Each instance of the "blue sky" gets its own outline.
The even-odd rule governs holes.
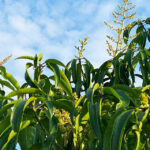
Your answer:
[[[13,74],[21,84],[23,81],[25,69],[25,61],[15,60],[14,59],[19,56],[26,55],[30,55],[34,56],[36,54],[43,53],[44,57],[44,60],[48,58],[55,58],[60,60],[65,63],[74,57],[77,53],[74,46],[79,44],[78,40],[88,36],[90,37],[84,56],[88,58],[95,66],[100,66],[100,64],[109,58],[106,49],[106,34],[111,33],[109,29],[104,25],[104,21],[111,23],[112,21],[112,12],[116,7],[120,0],[55,0],[0,0],[0,61],[12,53],[13,57],[5,64],[7,71]],[[143,19],[149,17],[150,11],[149,7],[150,5],[150,0],[132,0],[133,3],[136,4],[137,18]]]

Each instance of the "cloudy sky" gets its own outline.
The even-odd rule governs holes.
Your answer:
[[[25,61],[15,60],[16,57],[24,55],[30,55],[34,56],[36,54],[43,53],[44,57],[44,60],[48,58],[55,58],[60,60],[65,63],[74,57],[77,53],[74,46],[79,44],[78,40],[88,36],[90,39],[86,48],[84,55],[86,57],[96,66],[98,66],[103,62],[109,58],[106,49],[106,34],[111,33],[109,29],[104,25],[104,21],[111,23],[112,21],[112,11],[114,11],[121,0],[0,0],[0,61],[12,53],[13,57],[5,64],[7,71],[11,73],[21,82],[23,81],[25,69]],[[145,18],[149,17],[150,11],[149,7],[150,5],[150,0],[132,0],[133,3],[136,4],[137,18],[145,19]]]

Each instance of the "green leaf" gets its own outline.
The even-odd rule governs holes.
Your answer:
[[[5,68],[2,66],[0,66],[1,74],[2,75],[4,79],[8,80],[16,89],[19,89],[20,87],[18,82],[17,81],[10,73],[6,72]]]
[[[75,119],[75,124],[74,122],[75,126],[74,124],[75,128],[75,129],[73,141],[75,144],[76,146],[76,144],[78,140],[79,139],[77,139],[79,134],[80,124],[79,125],[80,122],[79,121],[80,115],[77,115]]]
[[[73,81],[75,84],[77,80],[77,70],[76,61],[78,60],[74,59],[73,60],[71,64],[72,75]]]
[[[6,143],[8,138],[11,131],[11,126],[10,126],[6,127],[6,129],[2,132],[4,133],[0,134],[0,149],[2,149],[3,145]]]
[[[5,75],[6,79],[10,81],[12,84],[12,86],[13,84],[15,88],[18,89],[20,88],[19,83],[17,81],[11,74],[7,73]]]
[[[104,78],[108,70],[111,66],[112,65],[112,61],[108,60],[110,61],[107,61],[101,65],[98,71],[98,77],[97,82],[99,83],[103,83]]]
[[[149,17],[145,20],[146,24],[150,24],[150,17]]]
[[[123,35],[124,43],[127,44],[130,33],[132,29],[136,24],[137,26],[137,22],[135,21],[131,23],[128,29],[124,31]]]
[[[96,83],[93,88],[94,89],[91,88],[87,89],[86,94],[87,99],[92,103],[93,103],[93,97],[94,93],[98,88],[99,90],[99,85],[100,84]]]
[[[54,72],[55,82],[55,86],[57,87],[60,81],[60,72],[58,66],[55,64],[50,64],[49,62],[48,67]]]
[[[139,60],[139,57],[140,53],[137,53],[136,56],[135,55],[132,59],[132,65],[135,70],[137,64]]]
[[[85,75],[86,78],[84,82],[85,82],[85,89],[89,88],[90,84],[90,66],[89,68],[88,64],[84,64],[83,67],[84,67]]]
[[[129,94],[130,99],[134,105],[134,106],[138,107],[138,105],[137,101],[138,103],[137,98],[138,100],[140,93],[141,95],[141,91],[138,89],[129,87],[125,85],[116,85],[112,87],[116,90],[121,90],[127,93],[128,96]]]
[[[12,129],[16,132],[18,132],[20,128],[22,118],[23,114],[24,107],[26,102],[26,100],[18,100],[16,104],[15,103],[13,111],[11,115],[11,119]]]
[[[76,109],[85,98],[85,95],[84,95],[83,96],[82,95],[76,103],[75,106]]]
[[[10,133],[7,141],[4,145],[1,150],[5,150],[10,141],[11,141],[14,137],[15,141],[12,143],[11,148],[14,149],[16,144],[15,145],[16,141],[15,143],[16,140],[16,135],[17,133],[12,130]]]
[[[30,56],[22,56],[20,57],[15,58],[18,59],[25,59],[34,60],[34,57]]]
[[[78,97],[80,97],[80,93],[82,92],[82,83],[83,82],[79,81],[75,84],[75,92],[76,92]]]
[[[51,100],[51,102],[55,108],[56,107],[58,109],[63,109],[69,112],[70,113],[71,113],[73,109],[73,105],[72,101],[65,99],[60,99],[56,100]]]
[[[40,78],[41,72],[42,72],[40,67],[37,66],[34,70],[34,79],[35,83],[39,84],[38,83],[40,82]]]
[[[132,84],[134,84],[135,81],[134,72],[131,60],[132,60],[132,55],[133,51],[129,49],[128,48],[126,55],[128,63],[130,70],[130,72],[132,80]]]
[[[10,115],[5,118],[3,119],[5,120],[0,121],[0,136],[4,130],[10,125]]]
[[[103,93],[107,95],[112,95],[118,99],[119,100],[120,100],[120,96],[118,94],[113,88],[109,87],[104,87],[103,89]]]
[[[89,103],[89,109],[90,123],[93,130],[95,134],[100,141],[101,143],[103,138],[102,135],[102,130],[100,120],[100,115],[99,117],[100,111],[99,113],[100,107],[100,103],[94,104]]]
[[[104,150],[113,150],[111,149],[117,150],[121,150],[122,139],[124,134],[125,127],[129,118],[132,114],[133,110],[129,110],[125,111],[122,109],[117,111],[116,112],[113,116],[112,118],[108,123],[107,127],[105,131],[104,138],[104,144],[103,146]]]
[[[32,145],[36,143],[37,140],[35,139],[37,138],[36,135],[36,128],[31,126],[30,126],[26,128],[21,131],[20,132],[18,137],[18,141],[21,148],[21,150],[28,150]]]
[[[123,109],[119,109],[121,110],[116,111],[114,115],[113,116],[110,121],[109,121],[104,133],[104,134],[103,149],[106,150],[112,150],[112,142],[113,130],[114,124],[116,120],[116,119],[123,111]]]
[[[144,49],[145,52],[148,57],[150,57],[150,51],[148,49]]]
[[[148,83],[148,71],[146,67],[147,65],[147,57],[145,53],[145,51],[141,50],[140,51],[141,56],[140,54],[139,57],[139,62],[141,71],[143,78],[143,86],[146,86]]]
[[[34,58],[34,68],[36,68],[38,64],[38,60],[37,53]]]
[[[148,40],[150,43],[150,28],[148,28]]]
[[[129,36],[129,30],[125,30],[123,34],[124,42],[126,44],[127,44]]]
[[[51,63],[49,64],[54,64],[64,67],[66,66],[61,62],[59,60],[53,59],[49,59],[45,61],[46,64]]]
[[[138,37],[139,40],[138,41],[139,46],[141,46],[141,48],[145,48],[146,43],[147,33],[148,32],[144,31],[143,32],[142,31]]]
[[[138,26],[138,28],[136,30],[136,34],[137,34],[143,31],[144,29],[143,23],[142,25]]]
[[[29,150],[43,150],[42,144],[38,143],[37,143],[33,145],[32,145]]]
[[[33,66],[33,64],[31,63],[26,63],[26,69],[27,69]]]
[[[96,83],[93,88],[93,93],[97,90],[99,89],[99,85],[100,84]]]
[[[127,64],[123,59],[120,63],[119,70],[119,76],[120,82],[118,82],[122,84],[129,85],[130,84],[129,73],[129,68]]]
[[[52,101],[47,101],[49,100],[45,101],[45,103],[48,109],[49,115],[50,120],[51,119],[53,115],[53,106],[51,102]]]
[[[145,113],[141,120],[143,122],[144,122],[146,118],[147,118],[149,114],[150,108],[146,109]]]
[[[48,77],[47,77],[43,79],[41,78],[43,82],[44,80],[44,85],[42,89],[44,92],[48,94],[50,90],[51,86],[51,84]],[[40,87],[40,82],[39,85]],[[42,77],[42,76],[41,75],[41,77]]]
[[[116,105],[116,109],[124,108],[129,106],[130,100],[130,98],[124,91],[120,90],[116,90],[116,91],[118,94],[120,98],[120,102]]]
[[[113,86],[114,89],[118,89],[128,93],[130,95],[135,97],[141,93],[140,90],[132,88],[126,85],[118,84]]]
[[[36,88],[37,87],[33,80],[32,79],[28,72],[28,70],[26,70],[25,75],[25,79],[28,84],[29,85],[34,88]]]
[[[79,113],[80,113],[80,121],[79,119],[80,124],[86,124],[89,119],[89,101],[85,100],[84,104],[82,108]]]
[[[20,89],[12,92],[7,95],[6,98],[8,99],[14,96],[17,96],[23,94],[28,94],[41,93],[41,91],[35,88],[22,88],[24,89]]]
[[[2,113],[7,112],[7,109],[9,109],[14,106],[14,105],[16,102],[17,101],[14,101],[10,102],[3,106],[0,110],[0,114],[4,114]]]
[[[60,70],[60,77],[61,75],[60,83],[59,84],[62,89],[70,96],[72,97],[72,90],[71,85],[68,79],[64,73],[62,73],[64,72]]]
[[[91,61],[87,60],[84,56],[83,60],[84,59],[86,63],[90,68],[91,72],[94,68],[94,66],[89,62]]]
[[[124,112],[119,115],[116,120],[114,124],[113,130],[112,133],[113,131],[112,141],[112,145],[113,149],[117,150],[121,150],[121,146],[124,133],[127,122],[129,118],[132,114],[133,110],[128,110]]]
[[[26,120],[26,121],[21,122],[21,126],[20,131],[21,131],[30,125],[31,121],[30,120]]]
[[[54,114],[53,110],[53,106],[51,102],[52,101],[48,101],[48,99],[45,103],[48,109],[48,114],[47,112],[48,116],[47,114],[49,122],[49,128],[48,126],[49,131],[47,132],[51,133],[52,128],[53,129],[52,125],[54,124],[51,124],[53,116],[53,112]],[[55,124],[54,127],[55,129]]]
[[[38,57],[38,61],[41,61],[43,57],[44,56],[40,53]]]
[[[12,90],[15,90],[13,86],[7,81],[0,79],[0,84],[3,86],[5,86]]]
[[[54,139],[55,137],[56,132],[57,134],[58,127],[57,126],[58,122],[55,116],[53,116],[50,123],[50,133],[53,137]]]
[[[36,100],[36,101],[40,101],[41,99],[42,102],[46,99],[42,98],[38,98],[37,100],[37,98],[33,96],[28,99],[26,101],[24,108],[25,111],[27,107],[31,102],[32,102]],[[32,111],[33,113],[33,108]]]
[[[70,82],[71,74],[71,70],[70,65],[72,61],[69,61],[66,66],[65,69],[65,71],[64,72]]]
[[[122,51],[121,52],[120,51],[116,57],[115,56],[112,62],[114,67],[114,69],[115,79],[114,84],[117,84],[120,80],[120,67],[121,63],[120,65],[120,60],[119,60],[124,54]]]
[[[87,99],[92,103],[93,103],[93,91],[90,87],[88,90],[87,88],[86,95]]]
[[[135,47],[135,45],[136,47],[139,42],[139,36],[136,36],[130,43],[128,47],[128,49],[131,49]]]
[[[14,150],[15,146],[16,148],[17,136],[17,132],[14,132],[14,130],[12,130],[9,135],[7,141],[2,148],[2,150],[9,149],[10,150]],[[29,126],[30,122],[31,121],[25,121],[21,127],[21,131],[22,130],[28,126]]]
[[[150,85],[148,85],[142,88],[142,92],[144,92],[149,89],[150,89]]]
[[[77,65],[77,81],[79,81],[80,83],[81,79],[81,71],[82,73],[81,68],[81,64],[79,62]]]

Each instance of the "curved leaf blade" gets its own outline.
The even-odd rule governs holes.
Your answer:
[[[16,58],[17,59],[23,59],[34,60],[34,57],[30,56],[21,56]]]
[[[64,73],[62,73],[64,72],[60,70],[60,77],[61,75],[59,86],[60,84],[60,86],[68,95],[72,97],[72,88],[70,83],[68,79]]]
[[[100,107],[100,103],[94,104],[89,103],[89,111],[90,121],[91,127],[92,127],[94,132],[98,139],[102,142],[102,138],[103,140],[102,135],[102,131],[101,126],[99,113]]]
[[[113,149],[117,150],[121,150],[121,148],[122,140],[125,128],[126,125],[129,118],[132,114],[133,110],[128,110],[124,112],[119,115],[116,120],[114,124],[113,130],[112,133],[113,131],[112,141],[112,145]]]
[[[2,66],[0,66],[1,74],[2,75],[4,79],[8,80],[16,89],[19,89],[20,87],[19,83],[17,81],[10,73],[6,72],[6,69]]]
[[[26,70],[25,75],[25,79],[28,84],[29,85],[34,88],[38,87],[36,85],[29,74],[28,70]]]
[[[51,65],[49,62],[48,67],[54,72],[55,84],[56,88],[57,87],[60,81],[60,70],[56,64],[51,63]]]
[[[105,131],[104,138],[103,146],[104,150],[113,150],[111,149],[117,150],[121,150],[121,148],[122,140],[125,128],[126,125],[129,118],[132,114],[133,110],[126,110],[126,111],[122,109],[119,110],[115,112],[117,113],[114,114],[112,118],[108,123],[107,127]]]
[[[3,86],[5,86],[12,90],[15,90],[13,86],[7,81],[0,79],[0,84]]]
[[[49,59],[45,61],[46,64],[51,63],[49,64],[54,64],[64,67],[66,66],[61,62],[59,60],[53,59]]]
[[[13,111],[11,115],[11,121],[12,129],[16,132],[18,132],[20,128],[22,118],[23,114],[24,107],[26,102],[26,100],[18,100],[18,101],[15,105]]]
[[[130,98],[124,91],[120,90],[116,90],[116,91],[118,94],[120,98],[120,102],[117,104],[116,109],[124,108],[129,106],[130,100]]]
[[[74,59],[71,64],[72,76],[74,84],[75,82],[76,84],[77,78],[77,65],[76,64],[77,60],[75,59]]]
[[[104,87],[103,90],[104,95],[105,94],[112,95],[118,99],[119,100],[120,100],[120,96],[118,94],[113,88],[109,87]]]
[[[17,96],[23,94],[28,94],[41,93],[41,91],[35,88],[24,88],[22,89],[21,89],[13,91],[6,96],[6,99],[8,99],[14,96]]]
[[[113,116],[111,120],[109,121],[104,134],[103,146],[104,150],[112,150],[111,146],[113,131],[112,133],[113,129],[113,128],[116,118],[124,111],[121,109],[117,111],[116,112]]]

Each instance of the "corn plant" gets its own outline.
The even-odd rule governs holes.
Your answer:
[[[150,56],[149,48],[145,48],[149,45],[145,43],[150,41],[150,31],[149,27],[150,23],[150,17],[145,20],[138,20],[123,33],[125,43],[127,42],[132,28],[137,26],[136,36],[129,44],[127,50],[119,53],[113,58],[103,63],[100,67],[96,68],[85,58],[82,55],[83,50],[87,40],[81,41],[81,47],[77,47],[80,55],[70,61],[65,66],[61,61],[54,59],[48,59],[44,61],[42,54],[31,56],[21,56],[16,59],[26,59],[30,62],[26,62],[25,75],[25,80],[23,84],[19,85],[18,81],[8,72],[4,66],[0,66],[0,73],[1,77],[0,82],[1,87],[0,90],[0,150],[15,150],[18,142],[22,150],[109,150],[145,150],[150,149],[150,115],[149,111],[150,99],[150,84],[149,80],[150,72],[149,66]],[[137,77],[141,79],[142,83],[141,87],[137,87],[135,83]],[[7,94],[3,88],[4,87],[10,88],[11,92]],[[139,74],[136,73],[136,69],[139,69]],[[46,69],[49,73],[43,73]]]
[[[129,23],[131,19],[132,21],[136,14],[136,12],[132,12],[132,10],[137,6],[135,5],[131,5],[133,4],[129,1],[131,0],[122,0],[123,4],[124,5],[118,5],[118,10],[115,10],[112,14],[114,18],[113,23],[114,21],[114,26],[109,24],[110,23],[104,22],[106,26],[110,28],[112,31],[116,31],[115,32],[116,37],[108,35],[106,36],[108,40],[106,40],[107,45],[108,47],[107,51],[110,56],[115,57],[119,52],[124,51],[125,51],[127,47],[127,43],[123,44],[123,39],[126,37],[122,37],[123,32],[133,24]],[[132,39],[134,37],[133,35],[129,37]]]

